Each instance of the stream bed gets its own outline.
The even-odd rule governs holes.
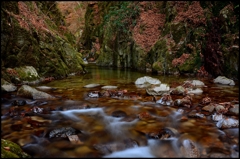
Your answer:
[[[235,86],[215,84],[212,79],[193,77],[194,76],[153,75],[139,72],[135,72],[127,69],[119,69],[100,67],[92,64],[87,68],[88,72],[84,75],[70,76],[61,80],[54,80],[50,82],[30,86],[36,88],[40,86],[45,86],[42,88],[53,88],[41,90],[56,97],[56,99],[46,100],[48,99],[36,100],[23,98],[16,95],[17,92],[2,94],[1,114],[1,138],[10,140],[19,144],[24,150],[35,158],[52,158],[61,157],[68,158],[72,157],[93,158],[124,157],[187,157],[214,158],[218,157],[235,158],[239,157],[239,130],[238,125],[230,128],[219,128],[216,121],[212,120],[213,112],[211,113],[202,109],[201,102],[203,98],[209,97],[213,103],[231,102],[234,106],[239,108],[239,85],[237,81]],[[137,87],[134,82],[139,78],[145,76],[150,76],[157,79],[173,88],[183,84],[187,80],[200,80],[207,86],[202,88],[204,93],[192,96],[192,107],[178,106],[169,106],[156,103],[156,98],[160,100],[161,96],[154,96],[146,94],[146,88]],[[112,96],[94,97],[90,97],[88,93],[95,92],[102,92],[107,90],[102,89],[103,86],[118,86],[115,90],[126,93],[121,98]],[[12,111],[14,101],[26,101],[18,107],[18,111],[15,116],[13,111]],[[224,116],[238,121],[238,114],[226,113]],[[180,99],[184,97],[183,95],[171,95],[172,100]],[[83,87],[90,84],[99,84],[95,87]]]

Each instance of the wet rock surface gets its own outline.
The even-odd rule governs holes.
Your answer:
[[[49,138],[50,138],[57,137],[55,138],[61,137],[65,138],[71,135],[75,135],[76,131],[76,130],[70,127],[63,127],[61,128],[52,130],[49,134]]]

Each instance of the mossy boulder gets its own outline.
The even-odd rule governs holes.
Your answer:
[[[58,37],[57,38],[51,37],[52,38],[51,42],[47,43],[41,40],[40,47],[43,51],[43,52],[45,59],[42,59],[40,63],[41,67],[40,68],[40,72],[44,72],[42,74],[45,76],[52,76],[56,78],[62,78],[67,76],[71,73],[78,72],[84,72],[84,68],[88,65],[83,61],[82,54],[78,52],[68,43],[65,40]]]
[[[31,156],[23,151],[19,145],[11,141],[3,139],[1,139],[1,158],[32,158]]]
[[[36,70],[33,66],[25,66],[21,67],[18,67],[14,69],[16,70],[18,74],[20,79],[23,81],[32,81],[36,80],[40,78],[37,71]]]
[[[2,35],[1,46],[1,61],[3,61],[2,66],[6,68],[15,68],[19,72],[20,80],[27,81],[34,81],[41,77],[54,77],[55,79],[67,77],[69,73],[82,72],[86,65],[81,57],[81,53],[76,52],[74,36],[67,30],[63,31],[58,29],[60,26],[64,28],[64,23],[63,18],[57,7],[55,2],[37,2],[29,1],[27,2],[3,2],[1,12],[2,26],[1,30]],[[37,70],[39,76],[34,75],[32,68],[26,68],[26,66],[31,66]]]

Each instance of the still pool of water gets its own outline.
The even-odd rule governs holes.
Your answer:
[[[61,157],[78,157],[91,158],[102,157],[106,158],[111,157],[207,157],[211,158],[220,157],[238,157],[239,145],[239,128],[219,129],[211,118],[211,114],[203,111],[199,105],[202,99],[207,96],[211,98],[213,102],[217,103],[226,102],[235,102],[238,106],[239,96],[239,87],[237,81],[235,86],[229,86],[212,83],[212,79],[199,78],[191,76],[168,76],[154,75],[132,71],[127,69],[119,69],[100,67],[91,64],[87,69],[89,73],[79,76],[70,76],[64,79],[32,86],[33,87],[45,86],[55,88],[50,90],[41,90],[57,97],[55,100],[38,100],[26,99],[16,96],[16,93],[1,95],[6,100],[2,104],[2,119],[1,124],[2,138],[10,140],[15,142],[22,146],[24,150],[34,157],[46,157],[50,158]],[[136,86],[134,82],[139,78],[145,76],[150,76],[157,79],[173,88],[183,84],[187,80],[200,80],[205,83],[202,94],[193,96],[193,105],[191,108],[175,106],[167,106],[158,104],[153,100],[153,96],[147,94],[145,88],[140,88]],[[127,90],[127,96],[120,98],[105,97],[93,98],[88,97],[88,93],[95,91],[103,92],[102,86],[117,86],[117,90]],[[27,104],[20,106],[23,111],[29,110],[35,106],[46,110],[41,113],[33,113],[23,116],[9,116],[9,109],[13,107],[10,103],[15,100],[27,100]],[[189,116],[190,112],[194,112],[203,113],[204,118]],[[100,85],[92,88],[85,88],[84,86],[95,83]],[[173,100],[183,98],[183,95],[172,95]],[[238,119],[238,115],[234,115],[230,114],[225,116]],[[75,137],[75,140],[71,140],[71,137]]]

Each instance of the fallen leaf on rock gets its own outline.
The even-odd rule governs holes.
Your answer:
[[[82,140],[81,142],[78,136],[76,135],[71,135],[69,136],[68,137],[71,143],[76,144],[83,144]]]

